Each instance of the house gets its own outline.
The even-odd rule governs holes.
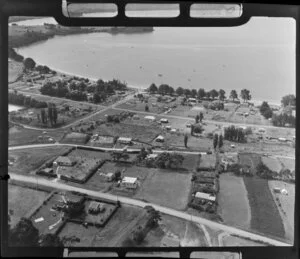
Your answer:
[[[277,139],[281,142],[286,142],[288,140],[286,138],[280,137]]]
[[[172,128],[170,132],[172,133],[176,133],[177,131],[177,129],[173,128],[173,130]]]
[[[161,118],[160,121],[162,123],[168,123],[168,119],[164,118]]]
[[[201,192],[196,192],[195,197],[196,198],[205,200],[213,202],[217,201],[216,200],[216,196],[212,194],[209,194]]]
[[[153,116],[145,116],[144,118],[147,120],[154,121],[155,119],[155,117]]]
[[[121,182],[121,186],[127,188],[132,189],[136,189],[137,187],[137,178],[133,177],[124,177]]]
[[[192,104],[196,104],[197,102],[198,101],[194,98],[188,98],[188,102]]]
[[[154,141],[159,142],[164,142],[164,137],[160,135],[156,138],[156,140]]]
[[[117,141],[122,144],[130,145],[132,142],[132,138],[120,137],[119,137]]]
[[[62,166],[72,166],[76,164],[76,161],[73,160],[73,162],[69,157],[65,156],[60,156],[52,163],[55,163],[56,161],[57,165]]]
[[[171,126],[169,125],[168,125],[164,127],[168,130],[171,130]]]
[[[99,212],[103,212],[105,208],[104,209],[104,204],[99,202],[93,201],[92,200],[89,206],[88,211],[91,214],[98,214]]]

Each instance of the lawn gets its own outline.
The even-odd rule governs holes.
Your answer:
[[[219,192],[217,196],[218,204],[218,213],[222,218],[225,224],[226,224],[243,228],[248,229],[250,226],[251,212],[249,203],[247,195],[247,191],[245,187],[243,178],[235,176],[231,173],[225,173],[220,175],[219,182],[220,188]]]
[[[281,216],[284,226],[285,230],[286,238],[290,243],[293,243],[294,237],[294,219],[295,197],[295,184],[289,183],[287,183],[280,181],[273,180],[268,182],[269,183],[269,187]],[[277,187],[281,188],[285,188],[288,192],[288,195],[284,195],[279,193],[276,193],[272,190]],[[278,204],[280,203],[281,205]]]
[[[43,135],[42,133],[43,131],[29,129],[23,128],[16,126],[9,128],[9,146],[15,146],[24,145],[37,144],[41,143],[38,139],[38,137]],[[58,130],[48,131],[47,136],[52,138],[56,141],[60,141],[64,134],[63,130],[56,129]]]
[[[277,158],[269,157],[265,156],[261,156],[263,157],[261,158],[263,163],[264,164],[271,170],[279,173],[282,168],[282,166],[280,162],[279,162]]]
[[[141,199],[146,200],[153,203],[172,208],[179,210],[184,210],[187,206],[189,195],[191,187],[191,173],[180,173],[178,172],[160,169],[152,169],[143,184],[138,190],[134,197]]]
[[[25,217],[32,209],[34,207],[43,202],[44,200],[49,194],[50,193],[34,189],[22,187],[20,186],[9,184],[8,187],[8,211],[10,211],[13,213],[10,213],[11,217],[11,223],[10,223],[12,227],[18,222],[21,217]]]
[[[59,156],[64,154],[70,150],[70,147],[58,146],[51,147],[47,147],[30,149],[26,149],[9,151],[9,159],[13,158],[15,162],[9,168],[9,172],[23,174],[28,174],[32,173],[46,162],[51,159]]]
[[[80,148],[78,148],[73,150],[67,155],[70,156],[81,157],[93,159],[102,159],[100,160],[110,159],[110,157],[111,157],[109,153],[98,151],[88,150]]]
[[[285,234],[284,227],[277,207],[273,199],[272,194],[269,188],[267,180],[253,177],[244,177],[244,182],[248,193],[248,197],[251,210],[251,221],[250,225],[252,230],[259,232],[271,237],[284,238]]]

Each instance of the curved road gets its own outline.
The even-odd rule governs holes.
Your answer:
[[[72,186],[62,183],[50,181],[45,179],[36,177],[20,175],[11,173],[10,175],[11,179],[19,181],[32,183],[50,187],[69,191],[73,191],[85,194],[99,198],[103,198],[108,199],[114,201],[118,201],[118,200],[122,203],[140,207],[144,207],[148,205],[153,206],[157,210],[163,213],[197,223],[207,225],[208,227],[215,228],[219,229],[231,234],[261,242],[267,243],[271,245],[278,246],[292,246],[289,244],[276,240],[263,236],[249,232],[229,226],[225,225],[209,220],[197,216],[193,216],[185,212],[179,211],[173,209],[150,203],[145,202],[138,200],[130,198],[117,196],[111,194],[94,191]]]

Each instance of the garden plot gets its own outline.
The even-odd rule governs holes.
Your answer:
[[[248,195],[248,198],[251,210],[251,221],[250,225],[252,230],[262,233],[271,237],[284,238],[285,234],[284,226],[277,207],[275,203],[268,185],[268,181],[264,179],[260,179],[255,177],[244,177],[244,181]]]
[[[54,146],[52,147],[47,147],[30,149],[14,150],[9,151],[9,158],[14,161],[13,164],[8,167],[9,172],[17,173],[22,174],[27,174],[32,173],[46,162],[54,158],[69,152],[70,147],[58,146]]]
[[[242,177],[238,177],[230,173],[225,173],[220,175],[219,182],[220,189],[217,196],[218,204],[218,213],[226,224],[243,228],[249,229],[250,227],[251,212],[246,188]]]
[[[15,185],[9,184],[8,187],[8,210],[10,217],[10,223],[11,227],[14,227],[20,219],[22,217],[26,217],[29,212],[36,206],[39,204],[41,204],[44,200],[49,194],[50,193],[42,191],[35,189],[27,188]]]
[[[80,148],[75,148],[77,149],[73,149],[68,155],[68,156],[73,157],[80,157],[94,159],[98,159],[103,160],[110,159],[110,153],[98,151],[96,151]]]
[[[277,158],[274,157],[262,156],[261,161],[262,159],[263,164],[266,166],[272,171],[279,173],[282,168],[282,166],[280,162],[279,162]]]
[[[184,210],[187,206],[190,191],[191,187],[191,181],[192,173],[183,173],[161,169],[151,169],[142,185],[138,190],[134,197],[151,202],[164,206],[180,210]]]
[[[89,139],[89,136],[87,134],[75,132],[71,132],[66,134],[61,141],[61,143],[76,144],[86,144]]]

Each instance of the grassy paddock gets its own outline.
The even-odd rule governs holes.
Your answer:
[[[251,229],[258,232],[263,233],[271,237],[283,238],[285,237],[285,233],[282,221],[280,215],[269,188],[267,180],[253,177],[244,177],[244,182],[248,193],[248,197],[251,209]]]

